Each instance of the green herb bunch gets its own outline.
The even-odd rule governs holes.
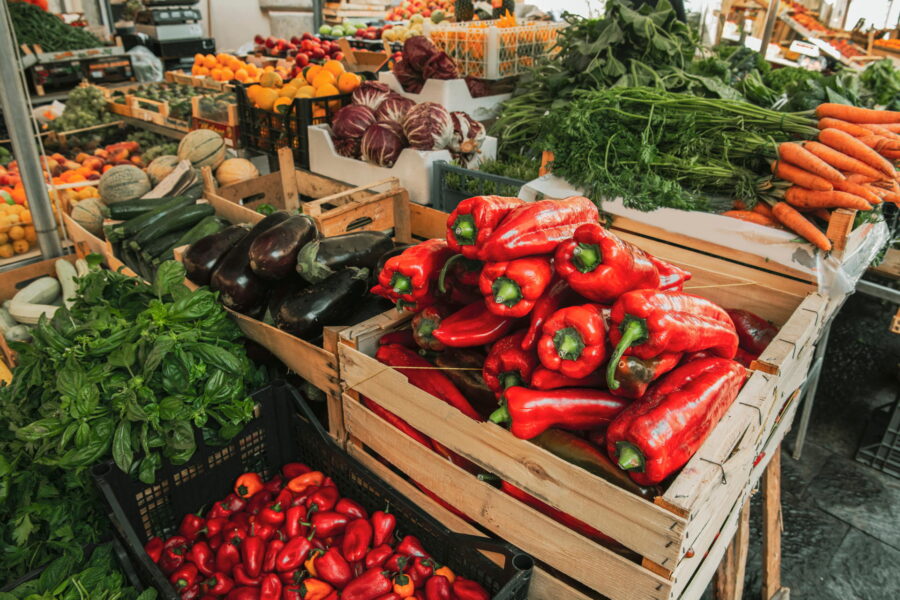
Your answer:
[[[50,127],[55,131],[69,131],[88,127],[112,121],[115,116],[107,110],[106,100],[101,89],[93,85],[83,85],[75,88],[69,93],[63,114],[54,120],[50,122]]]

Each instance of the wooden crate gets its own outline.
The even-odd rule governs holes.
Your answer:
[[[190,118],[184,119],[176,118],[170,115],[171,110],[168,101],[156,101],[133,95],[129,97],[131,108],[131,117],[140,120],[146,121],[152,123],[178,131],[186,132],[190,131]]]
[[[810,284],[618,230],[619,236],[694,273],[686,289],[729,307],[741,307],[761,315],[782,326],[780,333],[759,359],[742,392],[705,443],[666,490],[651,503],[601,479],[492,424],[476,422],[409,383],[403,375],[371,358],[378,338],[387,331],[404,326],[409,317],[392,311],[341,332],[339,360],[343,394],[341,407],[329,411],[343,413],[346,441],[357,455],[369,448],[414,480],[426,486],[492,532],[518,546],[546,564],[614,600],[700,598],[736,528],[741,507],[792,422],[798,390],[811,364],[814,344],[827,319],[841,303],[818,294]],[[643,559],[640,565],[587,539],[531,509],[440,458],[417,450],[412,442],[362,406],[355,397],[364,394],[452,450],[546,502],[607,533]],[[446,214],[418,206],[411,214],[411,228],[427,237],[443,236]]]
[[[236,148],[240,146],[239,124],[238,113],[236,104],[229,104],[226,117],[224,121],[212,119],[203,114],[200,108],[200,101],[202,97],[199,95],[192,98],[192,107],[191,130],[202,129],[207,129],[218,132],[225,139],[226,143],[229,147]]]
[[[210,77],[200,76],[195,76],[189,73],[180,71],[168,71],[164,73],[164,81],[186,85],[190,85],[199,89],[218,91],[227,91],[232,90],[234,86],[227,82],[216,81]]]

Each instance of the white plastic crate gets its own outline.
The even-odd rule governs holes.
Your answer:
[[[470,93],[465,79],[440,80],[434,79],[427,79],[420,93],[406,92],[394,74],[389,71],[383,71],[378,74],[379,82],[386,84],[395,92],[414,101],[418,104],[425,102],[434,102],[443,106],[449,111],[464,111],[476,120],[483,121],[496,118],[501,103],[510,98],[512,94],[500,94],[473,98]]]

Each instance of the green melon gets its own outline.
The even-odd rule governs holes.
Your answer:
[[[147,166],[146,171],[153,185],[157,185],[176,168],[180,161],[177,156],[171,155],[164,155],[156,158]]]
[[[210,166],[213,170],[225,160],[226,147],[225,142],[221,135],[213,131],[204,129],[198,129],[187,134],[179,143],[177,155],[179,160],[189,160],[195,168]]]
[[[101,198],[106,205],[140,198],[152,189],[150,179],[144,171],[134,165],[119,165],[109,170],[101,176],[98,188]]]
[[[102,225],[107,211],[105,205],[97,198],[90,197],[80,201],[72,208],[71,215],[72,219],[82,226],[86,230],[92,234],[98,236],[102,236]]]

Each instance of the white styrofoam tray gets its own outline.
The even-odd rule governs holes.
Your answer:
[[[512,94],[502,94],[473,98],[464,79],[443,80],[427,79],[421,92],[417,94],[406,92],[393,73],[388,71],[381,71],[379,75],[379,81],[389,86],[391,90],[418,103],[427,102],[434,102],[442,105],[449,111],[462,111],[467,113],[473,118],[480,121],[494,118],[497,114],[500,103],[510,98]]]

